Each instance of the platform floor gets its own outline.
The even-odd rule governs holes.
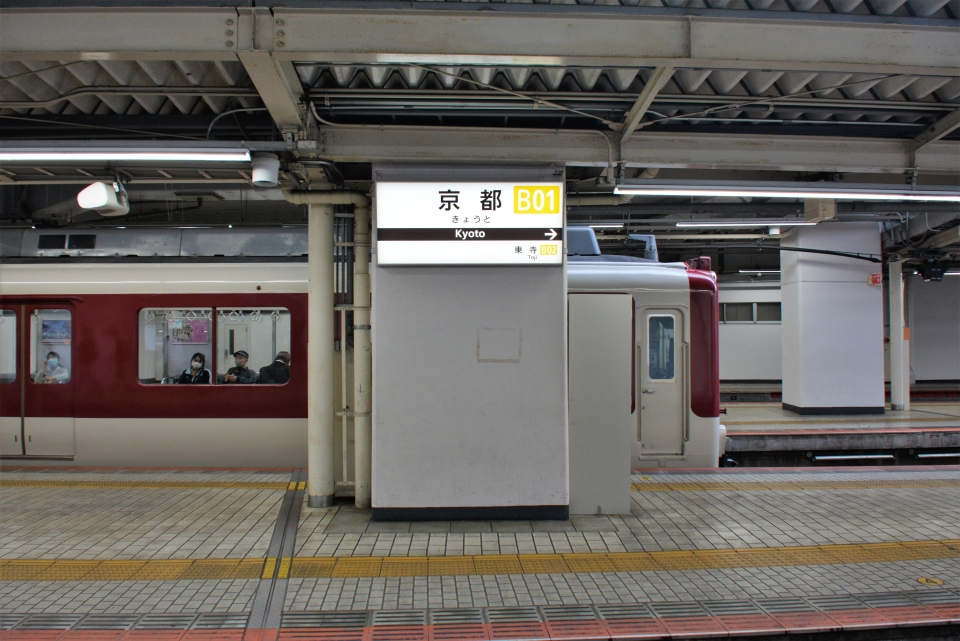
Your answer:
[[[910,411],[894,411],[887,405],[885,414],[855,415],[804,416],[783,409],[780,403],[738,403],[722,403],[727,413],[721,416],[721,421],[727,428],[729,434],[741,432],[765,432],[851,430],[856,429],[875,430],[949,428],[960,428],[960,403],[950,402],[912,402]]]
[[[315,638],[345,640],[681,638],[924,626],[933,633],[960,624],[960,466],[917,468],[737,470],[634,474],[631,515],[575,516],[563,522],[505,521],[378,523],[346,503],[326,510],[305,507],[302,471],[260,472],[14,469],[0,471],[0,639],[240,639]]]

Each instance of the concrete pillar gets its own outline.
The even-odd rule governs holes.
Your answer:
[[[910,400],[909,393],[909,357],[906,351],[907,341],[904,312],[904,282],[902,272],[902,261],[888,263],[889,277],[889,303],[890,327],[889,333],[890,345],[890,361],[891,405],[893,410],[900,410],[909,409]]]
[[[334,318],[333,232],[334,226],[333,206],[310,204],[308,216],[308,357],[308,503],[310,507],[326,507],[333,504],[335,487],[334,452],[333,367]]]
[[[802,414],[839,414],[884,413],[883,318],[883,298],[881,284],[871,279],[883,269],[877,263],[831,255],[783,251],[781,255],[782,282],[783,408]],[[797,228],[781,240],[781,246],[881,255],[879,228],[876,223],[827,223],[812,227]]]
[[[371,507],[371,451],[372,443],[371,420],[372,397],[371,393],[372,365],[370,313],[370,273],[369,269],[370,235],[370,208],[357,206],[355,210],[355,233],[354,314],[354,422],[355,444],[355,507],[363,509]]]

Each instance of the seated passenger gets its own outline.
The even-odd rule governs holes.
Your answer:
[[[205,355],[201,353],[195,353],[191,359],[191,364],[189,368],[184,370],[177,381],[178,384],[209,384],[211,380],[211,375],[209,370],[205,369]]]
[[[290,378],[290,354],[286,351],[281,351],[277,353],[275,361],[271,365],[260,368],[258,383],[263,384],[284,384],[288,382]]]
[[[229,369],[224,377],[224,383],[230,383],[251,384],[257,382],[258,374],[246,366],[249,358],[248,353],[242,349],[234,353],[236,366]]]
[[[46,359],[42,367],[33,377],[34,383],[62,383],[67,381],[71,378],[67,368],[60,366],[60,354],[51,351],[47,354]]]

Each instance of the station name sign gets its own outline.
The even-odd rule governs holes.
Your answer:
[[[562,183],[535,183],[531,184],[479,182],[421,183],[380,182],[376,184],[377,252],[379,265],[523,265],[563,264],[564,187]]]

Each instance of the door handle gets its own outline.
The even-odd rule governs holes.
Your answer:
[[[641,393],[646,394],[651,394],[655,393],[656,390],[649,389],[643,388],[641,391]]]

